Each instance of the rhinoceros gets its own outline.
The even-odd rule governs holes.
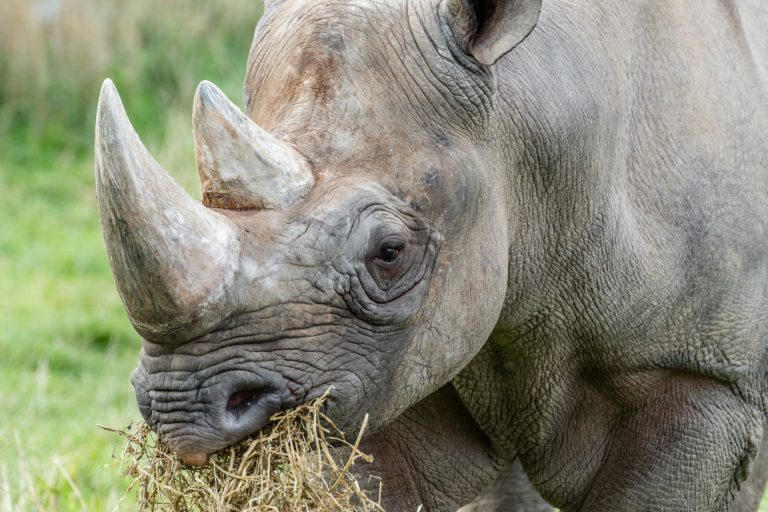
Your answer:
[[[367,413],[384,470],[396,475],[384,501],[391,510],[406,510],[419,499],[431,510],[451,510],[474,499],[473,510],[517,510],[516,491],[525,492],[524,472],[545,500],[564,511],[688,510],[693,511],[755,510],[768,473],[763,449],[768,346],[768,5],[756,0],[272,0],[257,27],[247,69],[242,111],[211,83],[203,82],[195,95],[193,119],[202,203],[186,194],[148,153],[132,129],[112,82],[103,85],[96,119],[97,193],[107,253],[125,308],[144,345],[132,379],[141,413],[167,444],[192,464],[262,428],[272,414],[315,398],[332,386],[326,413],[344,430],[354,433]]]

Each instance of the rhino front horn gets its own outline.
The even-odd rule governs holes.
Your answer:
[[[194,102],[193,119],[198,170],[200,175],[203,204],[213,208],[236,209],[272,209],[286,207],[309,192],[314,184],[313,173],[305,159],[292,149],[261,128],[244,114],[211,82],[202,82],[198,87]]]
[[[105,244],[113,274],[123,302],[134,327],[145,339],[158,343],[181,343],[211,328],[232,305],[226,302],[239,257],[239,246],[235,226],[223,216],[206,208],[187,194],[162,168],[143,145],[128,119],[114,84],[108,79],[102,86],[97,113],[95,146],[97,198]]]

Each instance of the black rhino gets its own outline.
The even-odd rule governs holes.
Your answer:
[[[421,500],[430,511],[455,508],[484,493],[467,508],[506,510],[539,507],[514,461],[548,502],[564,510],[754,510],[766,479],[764,440],[768,332],[768,5],[757,0],[273,0],[258,26],[248,64],[244,114],[210,83],[201,84],[193,106],[197,160],[202,183],[202,205],[185,194],[150,156],[130,126],[111,81],[102,87],[96,134],[98,200],[110,263],[129,317],[144,341],[134,380],[140,412],[167,443],[191,463],[203,464],[208,455],[260,429],[272,413],[315,397],[333,385],[328,411],[341,427],[354,432],[367,412],[378,431],[370,441],[397,470],[386,501],[391,510],[410,510]]]

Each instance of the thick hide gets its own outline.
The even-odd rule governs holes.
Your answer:
[[[189,462],[202,465],[210,455],[262,428],[271,415],[331,391],[326,412],[340,428],[354,433],[369,414],[371,447],[384,480],[384,500],[390,510],[542,510],[554,506],[565,511],[742,511],[756,508],[767,478],[765,444],[768,329],[768,5],[756,0],[271,0],[257,28],[248,62],[242,111],[210,83],[201,83],[194,105],[195,139],[204,202],[188,197],[149,155],[131,128],[111,82],[102,89],[96,135],[97,191],[107,253],[128,314],[144,342],[133,380],[141,413],[163,439]]]

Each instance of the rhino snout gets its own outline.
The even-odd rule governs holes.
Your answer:
[[[197,466],[207,464],[208,455],[237,442],[262,429],[276,412],[288,407],[294,402],[289,396],[286,384],[280,379],[269,379],[254,373],[240,370],[229,371],[204,380],[197,380],[193,377],[175,379],[167,374],[150,375],[140,365],[135,371],[132,379],[136,392],[139,408],[146,421],[164,442],[186,462]]]

